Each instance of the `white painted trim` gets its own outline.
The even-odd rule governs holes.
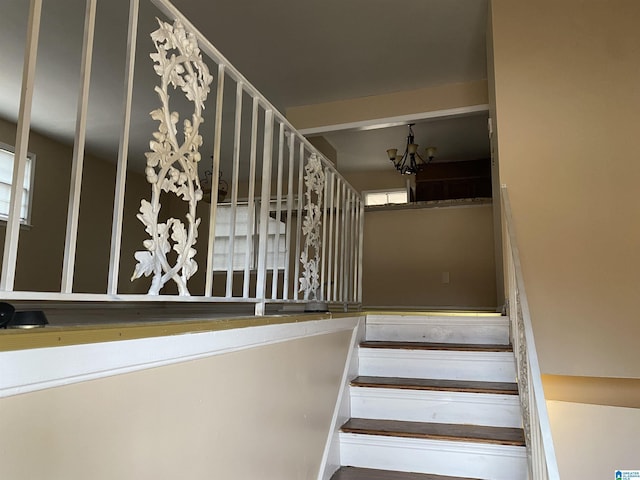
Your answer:
[[[360,347],[360,358],[380,358],[393,360],[400,359],[407,361],[416,360],[427,360],[432,362],[445,361],[470,361],[476,363],[480,362],[497,363],[513,363],[513,352],[488,352],[466,351],[434,350],[403,350],[380,348],[374,348]]]
[[[468,477],[496,480],[527,480],[527,453],[525,447],[482,443],[449,441],[445,440],[421,439],[341,433],[341,446],[344,453],[343,464],[360,467],[399,471]]]
[[[139,0],[130,0],[129,7],[126,61],[124,75],[124,94],[122,108],[122,121],[119,140],[112,222],[107,293],[113,295],[117,294],[119,278],[125,196],[131,117],[136,50],[139,7]]]
[[[349,130],[370,130],[398,126],[402,126],[415,121],[437,118],[443,118],[468,115],[480,112],[489,111],[489,104],[477,105],[447,109],[383,118],[337,124],[309,128],[299,130],[299,133],[306,136],[338,131]]]
[[[425,328],[440,327],[455,328],[474,327],[487,329],[487,327],[504,328],[509,328],[509,321],[507,317],[477,316],[430,316],[408,315],[375,315],[367,314],[367,325],[379,327],[385,326],[402,327],[409,327],[424,326]]]
[[[473,352],[438,350],[403,350],[379,348],[359,348],[360,367],[360,375],[369,376],[391,376],[405,378],[421,378],[488,381],[501,382],[514,382],[516,377],[515,360],[512,352]]]
[[[392,400],[400,397],[412,400],[422,400],[426,397],[438,402],[452,402],[454,397],[460,401],[468,404],[487,405],[493,405],[501,403],[510,404],[519,407],[519,400],[518,395],[496,394],[464,392],[449,392],[422,390],[384,388],[351,386],[352,396],[358,396],[371,398],[388,399]]]
[[[244,328],[228,330],[80,345],[0,352],[0,398],[65,385],[167,365],[231,352],[319,335],[354,329],[358,324],[360,317],[349,317],[337,319],[322,320]]]
[[[417,312],[413,313],[367,313],[367,323],[370,325],[407,325],[440,323],[453,324],[462,326],[479,325],[502,326],[509,326],[509,321],[508,317],[498,314],[476,313],[463,313],[459,314],[451,313],[426,313]]]
[[[502,427],[522,428],[519,397],[515,395],[460,392],[432,391],[350,386],[352,416],[356,418],[381,419],[418,422],[433,422],[453,424],[469,424]]]
[[[508,345],[510,341],[509,336],[509,321],[507,317],[474,315],[457,316],[433,315],[428,316],[418,315],[388,314],[367,314],[367,340],[419,341],[461,343],[494,344]]]
[[[432,314],[424,312],[439,312],[436,314],[441,314],[445,312],[452,312],[457,314],[461,312],[483,312],[490,315],[492,313],[499,316],[501,314],[496,309],[496,307],[488,306],[443,305],[420,305],[416,306],[402,306],[402,314],[410,314],[414,312],[417,314]],[[388,311],[398,311],[398,305],[363,305],[363,310]],[[466,208],[475,207],[475,205],[467,205],[463,206],[457,206],[454,208]],[[485,205],[477,205],[481,207]]]
[[[440,452],[450,452],[470,454],[478,453],[478,454],[494,456],[511,456],[517,458],[526,458],[526,448],[521,446],[503,445],[475,442],[463,442],[442,440],[422,439],[376,435],[366,435],[342,432],[340,441],[344,444],[360,445],[364,443],[377,446],[386,447],[396,447],[401,444],[404,448],[420,450],[434,449]]]
[[[70,181],[65,243],[61,284],[61,292],[71,293],[73,288],[80,208],[86,137],[86,128],[93,52],[97,2],[96,0],[86,0],[86,7],[82,51],[81,76],[81,85],[78,94],[76,122],[72,162],[71,180]]]
[[[273,135],[274,125],[273,110],[267,109],[264,113],[264,121],[262,159],[262,169],[260,206],[258,232],[258,250],[256,285],[256,296],[261,299],[266,299],[267,259],[268,227],[271,192],[271,188],[273,153]],[[273,283],[277,283],[275,279]],[[277,249],[275,253],[277,256]]]
[[[299,283],[300,275],[300,266],[301,246],[303,235],[302,231],[303,225],[303,196],[299,193],[297,196],[297,206],[296,213],[297,217],[295,239],[294,273],[293,284],[292,298],[296,300],[300,299]],[[297,192],[303,192],[303,180],[304,170],[305,150],[303,142],[299,143],[298,164],[298,183]]]
[[[224,90],[225,68],[224,64],[218,64],[218,73],[216,97],[215,126],[213,140],[214,150],[213,150],[211,170],[212,174],[211,179],[210,204],[209,213],[209,230],[207,238],[206,262],[207,268],[205,276],[205,296],[211,296],[213,291],[214,259],[214,248],[216,225],[220,171],[220,156],[222,121],[224,98]]]
[[[325,445],[324,451],[318,474],[318,480],[329,480],[333,474],[340,467],[340,450],[339,429],[347,420],[351,416],[350,411],[350,391],[349,386],[351,379],[357,375],[358,363],[357,347],[362,339],[364,331],[365,319],[361,318],[356,326],[353,330],[348,354],[345,363],[340,388],[338,393],[330,427]]]

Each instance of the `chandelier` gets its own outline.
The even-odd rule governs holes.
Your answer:
[[[206,170],[203,178],[200,178],[200,182],[203,193],[203,200],[207,203],[211,203],[211,195],[213,184],[213,174],[211,170]],[[228,192],[229,188],[228,183],[222,179],[222,170],[219,172],[217,204],[223,202]]]
[[[409,133],[407,137],[407,144],[403,155],[398,155],[398,149],[388,149],[387,154],[396,169],[403,175],[410,175],[415,174],[427,166],[433,159],[437,151],[435,147],[427,147],[425,151],[427,162],[418,154],[418,146],[414,141],[414,134],[412,128],[415,124],[408,124]]]

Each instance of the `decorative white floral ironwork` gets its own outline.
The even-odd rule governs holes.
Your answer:
[[[325,176],[321,161],[315,153],[310,155],[309,159],[305,167],[305,192],[306,204],[304,208],[305,216],[303,220],[302,231],[305,236],[304,250],[301,255],[300,261],[303,267],[299,291],[304,292],[304,300],[324,300],[317,297],[320,284],[319,279],[319,273],[321,238],[322,207]]]
[[[145,251],[134,252],[137,262],[131,281],[142,276],[154,276],[148,294],[158,295],[163,286],[171,279],[176,283],[180,295],[189,295],[187,281],[197,270],[195,243],[200,219],[196,217],[196,205],[203,195],[199,182],[197,166],[200,159],[199,148],[202,144],[202,138],[198,132],[200,124],[204,121],[201,115],[213,78],[203,60],[194,34],[185,30],[180,21],[176,20],[173,25],[158,20],[159,28],[150,34],[158,53],[149,54],[154,63],[154,70],[161,79],[160,85],[154,88],[160,98],[162,106],[149,114],[160,123],[157,131],[153,133],[154,140],[150,141],[150,152],[146,152],[147,165],[145,173],[152,190],[151,201],[142,200],[138,218],[151,238],[144,241]],[[165,223],[159,223],[161,191],[173,193],[187,203],[186,225],[180,220],[171,217]],[[180,89],[189,101],[195,105],[191,119],[184,118],[182,130],[182,143],[178,137],[179,112],[171,111],[169,103],[169,85],[175,90]],[[174,250],[175,263],[171,264],[168,254]]]

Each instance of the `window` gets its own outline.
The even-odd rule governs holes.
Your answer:
[[[0,143],[0,220],[8,220],[10,198],[12,182],[14,162],[14,151],[13,147]],[[33,177],[35,158],[34,154],[28,154],[25,170],[25,175],[23,187],[22,206],[20,216],[20,222],[23,224],[30,224],[30,218],[31,196],[33,181]]]
[[[253,222],[249,225],[249,207],[245,204],[236,205],[236,212],[233,259],[232,263],[234,271],[242,271],[245,267],[245,256],[249,254],[249,269],[256,270],[258,261],[258,240],[260,207],[257,201],[253,214]],[[275,219],[276,207],[273,202],[270,207],[270,215],[268,219],[267,257],[266,262],[267,270],[284,269],[287,255],[285,235],[286,231],[286,223]],[[225,204],[217,205],[215,237],[214,258],[213,264],[215,271],[226,271],[227,267],[231,230],[231,205]],[[249,251],[247,251],[247,236],[250,236]],[[276,233],[280,234],[278,245],[276,247]],[[280,210],[286,211],[286,206]]]
[[[406,187],[401,189],[395,189],[375,191],[367,191],[363,192],[364,198],[365,206],[378,206],[392,204],[404,204],[408,203],[408,197]]]

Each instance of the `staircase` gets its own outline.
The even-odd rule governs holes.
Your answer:
[[[417,314],[413,315],[367,315],[366,339],[359,347],[359,376],[352,380],[350,387],[351,418],[342,426],[340,433],[340,458],[342,467],[332,476],[332,480],[459,480],[467,479],[526,480],[528,471],[515,371],[515,359],[509,343],[509,319],[497,315],[477,314],[445,315]]]

